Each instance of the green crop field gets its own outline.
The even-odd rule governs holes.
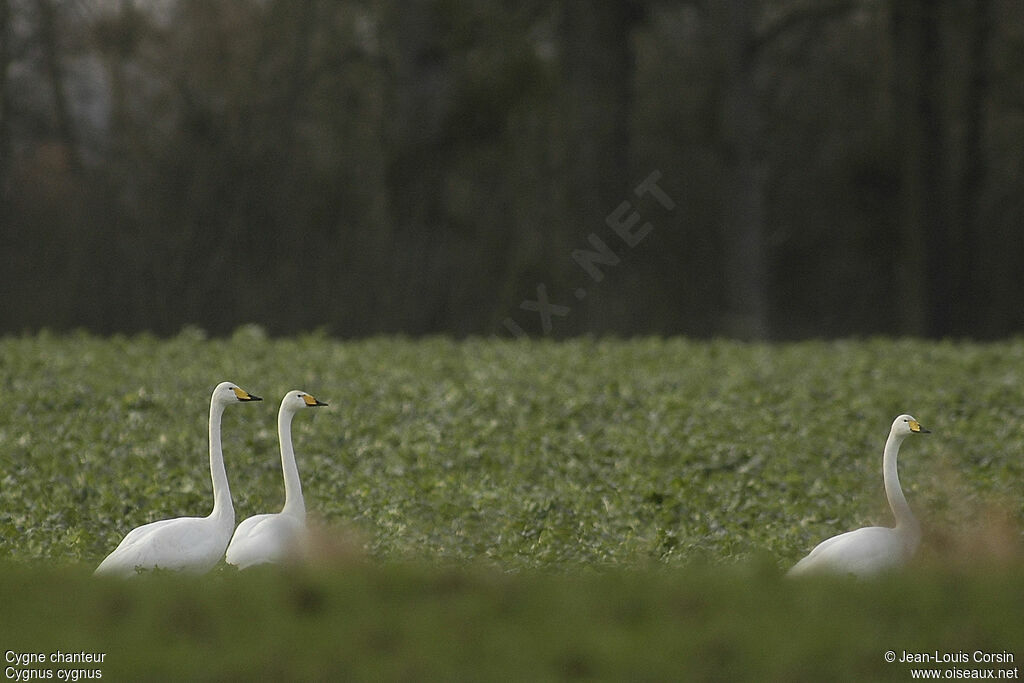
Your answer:
[[[35,670],[66,678],[79,670],[121,678],[452,680],[826,680],[911,679],[911,663],[885,662],[886,651],[939,653],[941,670],[1014,669],[1024,655],[1024,457],[1024,339],[986,344],[877,339],[768,344],[672,339],[529,341],[378,338],[343,342],[315,334],[275,340],[248,326],[221,340],[188,329],[172,339],[43,334],[0,339],[0,642],[7,679],[25,679]],[[90,572],[130,529],[158,518],[207,514],[212,506],[206,424],[211,389],[229,379],[266,400],[227,409],[223,424],[224,452],[238,519],[279,510],[284,498],[276,434],[276,406],[289,389],[305,389],[330,406],[295,418],[293,433],[306,502],[318,528],[315,558],[309,567],[238,571],[224,566],[199,579],[158,573],[128,581],[94,580]],[[882,488],[881,453],[891,420],[903,411],[914,414],[932,433],[907,439],[899,456],[902,486],[924,529],[923,546],[911,567],[877,580],[787,580],[783,572],[823,538],[861,526],[892,523]],[[25,662],[19,655],[81,651],[104,653],[100,663]],[[978,651],[1003,661],[973,662]]]

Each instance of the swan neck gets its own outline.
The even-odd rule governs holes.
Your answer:
[[[912,546],[916,546],[920,536],[920,525],[911,511],[900,485],[898,474],[897,458],[900,446],[905,436],[891,433],[886,443],[883,458],[883,475],[886,495],[896,521],[896,529],[905,532],[909,538]]]
[[[305,510],[303,494],[292,442],[291,427],[294,411],[286,410],[283,405],[279,413],[278,425],[282,466],[285,488],[285,503],[282,512],[303,518],[305,517]]]
[[[214,495],[214,507],[210,517],[225,520],[232,526],[234,522],[234,511],[223,456],[221,438],[221,421],[224,409],[223,405],[212,401],[209,422],[210,466]]]

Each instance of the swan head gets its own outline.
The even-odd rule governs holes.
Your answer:
[[[892,434],[904,437],[917,433],[930,433],[930,431],[922,426],[913,416],[906,414],[902,414],[895,419],[890,430]]]
[[[325,402],[320,401],[310,394],[299,390],[294,390],[287,393],[282,401],[281,410],[293,413],[305,408],[309,408],[327,406]]]
[[[222,382],[214,390],[212,399],[215,404],[228,405],[239,402],[259,401],[263,400],[258,396],[253,395],[231,382]]]

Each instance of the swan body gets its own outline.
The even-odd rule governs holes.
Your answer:
[[[863,528],[837,535],[822,542],[787,572],[791,576],[823,572],[868,576],[903,565],[915,553],[921,537],[920,526],[910,509],[904,496],[898,479],[897,458],[900,446],[905,438],[914,433],[928,433],[913,416],[902,414],[894,420],[883,452],[883,477],[887,498],[896,521],[894,528],[876,526]]]
[[[288,393],[282,401],[278,418],[278,426],[282,467],[285,486],[285,505],[280,513],[255,515],[244,520],[235,531],[226,552],[225,561],[241,569],[260,564],[280,562],[296,554],[306,533],[306,513],[291,435],[291,424],[294,416],[299,410],[327,405],[307,393],[295,390]]]
[[[153,522],[133,529],[99,565],[93,574],[127,577],[146,569],[162,569],[203,573],[213,568],[223,555],[234,525],[234,512],[223,458],[221,442],[221,418],[225,407],[236,403],[262,400],[229,382],[223,382],[215,388],[211,400],[209,423],[210,467],[214,494],[214,505],[212,513],[205,517],[183,517]]]

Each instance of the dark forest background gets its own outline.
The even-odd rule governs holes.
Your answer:
[[[171,334],[190,324],[219,334],[254,321],[276,335],[321,328],[332,334],[675,334],[773,338],[882,334],[991,338],[1024,331],[1024,17],[1019,0],[653,0],[506,2],[495,0],[203,0],[117,1],[0,0],[0,334],[47,328]]]

